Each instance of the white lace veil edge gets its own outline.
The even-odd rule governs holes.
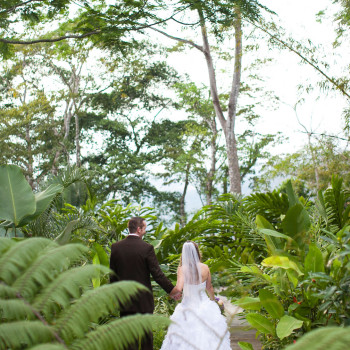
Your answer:
[[[195,245],[191,242],[187,242],[183,244],[182,253],[182,268],[184,279],[184,285],[196,285],[201,283],[201,274],[200,261]]]

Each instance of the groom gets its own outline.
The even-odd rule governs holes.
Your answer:
[[[110,278],[111,283],[116,281],[127,280],[131,280],[136,281],[142,284],[152,291],[151,281],[150,276],[173,298],[177,300],[181,297],[180,291],[176,289],[170,281],[161,270],[152,245],[142,240],[142,238],[145,234],[147,225],[145,219],[138,217],[134,217],[129,220],[128,225],[129,235],[124,239],[113,244],[111,248],[110,267],[115,273]],[[140,292],[137,297],[133,299],[132,303],[124,305],[120,315],[122,316],[133,315],[137,313],[143,314],[148,313],[152,314],[154,310],[154,303],[153,294],[148,292]],[[153,350],[153,336],[150,332],[142,341],[141,350]],[[133,349],[131,346],[129,349]]]

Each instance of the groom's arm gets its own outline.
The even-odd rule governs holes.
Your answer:
[[[150,246],[149,249],[147,256],[147,261],[148,267],[153,278],[168,294],[170,294],[174,288],[174,286],[169,279],[165,276],[160,267],[156,256],[155,253],[153,246]]]

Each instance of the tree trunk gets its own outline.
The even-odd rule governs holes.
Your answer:
[[[27,145],[28,160],[27,167],[27,180],[32,189],[34,189],[33,169],[33,162],[32,147],[30,137],[30,130],[29,121],[28,124],[26,126],[26,134],[25,138]]]
[[[236,45],[235,50],[235,57],[234,72],[228,107],[228,115],[226,120],[225,118],[220,103],[216,80],[215,71],[211,54],[204,17],[202,11],[198,11],[200,19],[203,44],[203,51],[206,61],[208,69],[211,94],[212,99],[216,115],[219,120],[225,135],[227,158],[228,162],[230,189],[230,193],[241,193],[241,182],[239,164],[235,136],[234,131],[238,97],[239,93],[241,77],[242,42],[241,18],[239,10],[237,8],[237,17],[234,24],[235,32],[235,41]]]
[[[318,197],[318,192],[320,187],[319,184],[319,174],[318,170],[317,159],[314,151],[312,147],[311,138],[311,134],[312,133],[308,132],[308,145],[312,159],[312,161],[314,169],[315,178],[316,186],[316,192]]]
[[[216,116],[219,120],[225,136],[229,175],[230,189],[230,193],[241,193],[241,181],[239,164],[237,152],[236,141],[234,132],[238,98],[241,80],[242,41],[242,30],[241,26],[242,20],[239,5],[235,5],[235,9],[236,17],[234,22],[235,36],[235,58],[233,80],[229,99],[227,120],[225,118],[220,103],[214,66],[210,48],[204,14],[200,8],[197,8],[201,30],[203,46],[197,45],[192,41],[173,36],[153,27],[151,29],[156,31],[167,37],[194,47],[203,53],[205,57],[208,69],[211,96]]]
[[[72,66],[72,81],[73,85],[71,89],[73,93],[72,99],[74,104],[74,109],[75,125],[76,131],[75,129],[75,134],[76,156],[76,167],[80,167],[81,163],[80,158],[81,158],[80,139],[80,134],[79,115],[78,117],[79,111],[79,107],[81,106],[77,106],[77,102],[76,100],[79,95],[80,77],[79,72],[78,75],[75,66]]]
[[[226,139],[226,143],[229,167],[230,191],[232,193],[241,193],[241,181],[239,164],[235,134],[235,123],[237,108],[237,103],[240,89],[241,79],[242,57],[242,42],[241,15],[239,10],[236,6],[236,14],[237,16],[234,23],[235,33],[235,57],[234,72],[228,108],[228,114],[225,133]]]
[[[215,175],[216,169],[216,153],[217,149],[216,145],[217,131],[215,119],[209,122],[213,135],[211,141],[210,150],[211,148],[210,156],[211,164],[210,169],[207,175],[206,188],[206,204],[209,205],[212,203],[213,183]]]
[[[189,162],[186,167],[186,172],[185,183],[183,193],[180,199],[180,223],[181,227],[184,227],[186,223],[187,220],[185,208],[185,199],[189,182],[189,176],[191,165]]]
[[[51,172],[53,175],[57,176],[58,172],[58,168],[57,163],[61,153],[61,150],[57,150],[54,157],[52,165]]]
[[[227,181],[229,176],[228,172],[228,168],[226,166],[225,169],[223,181],[223,194],[229,193],[228,192],[228,181]]]
[[[81,155],[80,148],[80,133],[79,118],[77,113],[75,113],[75,124],[76,130],[75,134],[76,152],[76,166],[79,167],[81,166],[80,155]]]

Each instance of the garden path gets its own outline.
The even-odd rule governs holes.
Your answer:
[[[261,344],[259,340],[255,338],[256,331],[253,329],[249,329],[249,325],[242,316],[237,315],[243,310],[241,308],[235,305],[231,304],[229,300],[225,297],[220,295],[220,299],[223,300],[225,308],[225,314],[227,318],[228,324],[230,330],[231,348],[233,350],[238,350],[242,349],[238,346],[238,342],[241,341],[251,343],[254,349],[255,350],[261,350]]]

